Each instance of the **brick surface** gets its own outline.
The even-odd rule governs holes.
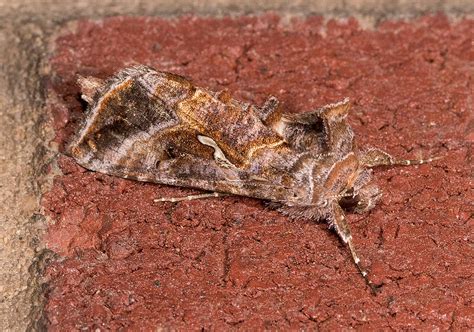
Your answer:
[[[154,330],[158,327],[185,329],[263,328],[300,329],[317,327],[326,330],[346,328],[474,329],[474,318],[470,312],[474,290],[472,275],[473,248],[472,135],[472,19],[451,23],[443,16],[424,17],[413,21],[386,21],[373,30],[362,30],[355,19],[337,21],[314,17],[284,20],[272,14],[257,17],[211,18],[186,17],[168,20],[153,18],[111,18],[98,21],[80,21],[55,40],[49,62],[48,103],[59,144],[64,147],[85,112],[75,80],[76,74],[106,77],[125,66],[142,63],[193,78],[196,83],[214,90],[229,89],[236,98],[259,104],[270,94],[278,97],[288,112],[303,112],[347,96],[354,102],[350,118],[360,146],[377,146],[403,158],[444,154],[444,159],[428,165],[378,170],[375,178],[385,194],[381,202],[370,214],[350,216],[354,239],[375,283],[381,284],[379,296],[372,296],[351,262],[349,253],[323,222],[291,221],[254,199],[232,197],[189,202],[153,204],[153,197],[189,195],[191,190],[135,182],[86,171],[64,156],[58,159],[62,175],[55,178],[54,185],[42,203],[51,220],[46,240],[49,247],[63,257],[48,267],[49,293],[45,311],[51,330],[77,330],[85,328],[125,328]]]

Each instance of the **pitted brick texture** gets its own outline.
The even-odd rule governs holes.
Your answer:
[[[85,171],[65,156],[58,159],[62,173],[42,203],[52,220],[47,237],[48,246],[65,258],[50,266],[47,273],[50,289],[46,312],[52,331],[87,328],[130,328],[227,329],[338,329],[350,327],[369,329],[465,329],[474,328],[472,310],[474,242],[472,174],[472,20],[451,23],[443,16],[425,17],[411,22],[383,22],[373,31],[361,30],[356,20],[338,21],[313,17],[283,21],[274,15],[216,19],[188,17],[170,20],[151,18],[112,18],[97,22],[83,21],[57,39],[50,60],[49,103],[58,141],[63,147],[76,129],[83,110],[75,74],[106,77],[124,66],[141,63],[190,77],[198,84],[216,90],[227,88],[239,99],[260,104],[269,95],[276,95],[289,112],[308,111],[318,106],[350,96],[354,106],[349,118],[361,146],[378,146],[400,157],[448,156],[432,164],[406,168],[379,169],[375,178],[385,195],[380,203],[370,214],[350,216],[355,241],[375,283],[383,283],[380,294],[373,298],[353,265],[347,250],[323,223],[290,221],[256,200],[234,197],[177,203],[153,204],[153,197],[188,195],[191,190],[134,182]]]

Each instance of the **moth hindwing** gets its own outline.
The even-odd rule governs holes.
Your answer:
[[[380,191],[371,181],[371,168],[382,165],[408,164],[426,162],[397,160],[384,151],[373,148],[362,151],[358,150],[353,141],[353,132],[346,119],[350,106],[348,99],[303,114],[284,114],[276,98],[271,97],[260,107],[233,99],[227,91],[215,93],[195,86],[187,79],[171,73],[161,72],[145,66],[135,66],[121,71],[109,80],[104,81],[90,77],[81,77],[78,82],[82,90],[83,98],[89,105],[88,113],[80,130],[68,149],[69,154],[81,165],[91,170],[121,177],[170,185],[197,188],[214,193],[197,195],[197,198],[229,194],[253,197],[270,201],[278,210],[292,218],[326,219],[348,247],[356,265],[370,287],[374,288],[361,264],[353,244],[350,229],[345,219],[345,211],[365,212],[373,208],[380,196]]]

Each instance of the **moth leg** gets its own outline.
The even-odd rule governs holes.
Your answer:
[[[419,165],[431,162],[437,160],[444,158],[442,157],[432,157],[425,159],[411,160],[397,159],[392,156],[386,152],[380,149],[376,148],[371,148],[362,154],[360,158],[361,163],[363,166],[371,168],[381,166],[402,166]]]
[[[175,202],[188,201],[201,199],[208,198],[213,198],[230,196],[230,194],[214,192],[213,193],[209,193],[193,195],[190,195],[182,197],[163,197],[165,198],[154,199],[154,202]]]
[[[352,240],[352,235],[349,226],[347,222],[343,211],[339,204],[335,203],[333,205],[333,215],[331,219],[332,225],[343,242],[347,245],[352,256],[353,261],[357,267],[359,271],[363,277],[366,283],[370,288],[372,293],[375,294],[376,292],[376,286],[370,281],[368,277],[368,273],[365,268],[361,264],[360,259],[358,255]]]

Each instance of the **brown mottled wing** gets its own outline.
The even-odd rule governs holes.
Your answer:
[[[209,92],[198,88],[194,91],[193,95],[178,104],[176,110],[176,114],[191,126],[198,129],[201,134],[211,138],[218,143],[220,148],[231,163],[238,167],[250,164],[256,151],[269,147],[273,147],[284,144],[284,140],[275,132],[270,128],[265,126],[251,107],[243,109],[241,103],[232,99],[226,94],[221,95],[217,98],[213,98]]]
[[[286,188],[261,178],[257,180],[253,175],[238,166],[244,163],[250,149],[258,144],[277,141],[278,137],[263,126],[256,126],[253,133],[238,132],[243,127],[233,124],[258,120],[248,116],[228,112],[226,116],[233,116],[232,121],[222,115],[228,106],[208,99],[203,90],[198,91],[190,82],[180,76],[155,71],[147,67],[141,66],[121,71],[112,79],[107,82],[94,94],[88,115],[80,131],[69,147],[69,153],[83,166],[89,169],[112,175],[139,180],[249,196],[278,201],[284,200]],[[201,134],[210,137],[218,143],[234,167],[223,167],[215,158],[215,149],[211,146],[203,144],[197,139]],[[245,138],[233,142],[231,138],[240,136]]]
[[[259,117],[267,119],[266,123],[282,136],[289,145],[296,151],[313,151],[317,153],[325,153],[329,151],[338,151],[343,155],[353,150],[353,133],[346,119],[350,106],[349,100],[347,98],[340,102],[324,106],[314,111],[296,114],[284,114],[278,106],[278,101],[272,96],[259,111]]]

